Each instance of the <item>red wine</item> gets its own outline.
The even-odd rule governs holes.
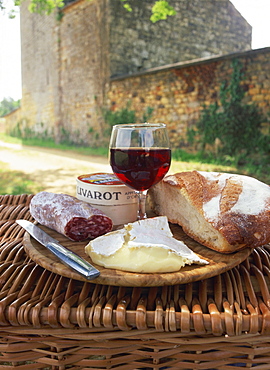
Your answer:
[[[123,148],[117,149],[110,149],[110,160],[113,171],[122,182],[136,190],[142,191],[148,189],[153,185],[159,182],[169,170],[171,159],[171,153],[170,149],[151,148],[149,149],[140,148],[136,149],[132,148]]]

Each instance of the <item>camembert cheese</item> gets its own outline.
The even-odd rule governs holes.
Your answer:
[[[90,242],[85,248],[85,252],[90,256],[93,262],[103,267],[108,268],[140,273],[162,273],[179,271],[181,267],[187,264],[209,264],[206,260],[201,259],[182,242],[174,238],[170,230],[167,217],[161,216],[138,221],[125,225],[123,229],[117,230],[98,237]]]

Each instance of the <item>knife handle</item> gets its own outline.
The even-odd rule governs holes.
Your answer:
[[[100,271],[98,270],[93,266],[85,260],[73,252],[71,251],[59,244],[51,242],[50,242],[45,246],[54,254],[66,265],[70,267],[88,279],[93,279],[99,276],[100,275]]]

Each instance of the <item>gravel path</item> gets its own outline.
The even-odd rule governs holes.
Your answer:
[[[45,190],[53,192],[63,192],[74,196],[76,192],[76,176],[83,174],[97,172],[112,172],[107,158],[101,157],[88,156],[52,149],[23,146],[19,144],[15,144],[5,143],[0,141],[0,162],[6,163],[10,169],[26,173],[30,179],[38,182],[42,187]]]
[[[53,192],[61,192],[76,196],[76,177],[82,174],[101,172],[112,172],[108,159],[104,157],[88,156],[55,149],[25,146],[18,144],[12,144],[0,141],[0,166],[2,161],[7,164],[11,170],[19,171],[25,173],[33,181],[38,182],[42,189]],[[178,162],[173,161],[170,168],[169,173],[174,173],[182,171],[192,170],[196,169],[201,170],[230,172],[236,170],[229,167],[218,166],[198,163]]]

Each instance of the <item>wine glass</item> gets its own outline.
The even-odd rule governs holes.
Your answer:
[[[161,123],[154,124],[152,123],[141,123],[139,124],[119,124],[113,126],[111,136],[109,148],[110,150],[110,164],[114,173],[123,183],[132,188],[137,192],[139,205],[138,214],[138,219],[142,219],[147,218],[145,207],[146,203],[147,190],[152,186],[160,181],[165,176],[169,169],[171,161],[171,153],[166,125]]]

